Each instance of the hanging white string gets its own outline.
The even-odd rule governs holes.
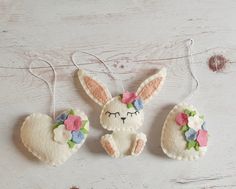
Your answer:
[[[192,39],[188,39],[187,42],[188,58],[188,66],[191,76],[194,80],[195,81],[195,85],[194,89],[192,89],[190,93],[185,99],[187,102],[187,99],[191,98],[193,95],[197,90],[199,86],[199,82],[194,73],[192,67],[193,62],[192,47],[194,44],[194,40]]]
[[[115,81],[120,81],[121,87],[122,87],[122,91],[125,92],[125,87],[124,89],[123,81],[115,76],[115,74],[106,63],[101,60],[101,59],[94,55],[86,52],[78,51],[80,52],[91,56],[97,59],[100,63],[104,65],[104,67],[109,71],[107,72],[102,72],[107,74]],[[72,55],[71,58],[72,63],[79,69],[80,69],[80,68],[74,59],[74,57],[77,52],[76,50]],[[94,72],[96,71],[92,71],[90,72]]]
[[[54,77],[53,76],[53,81],[52,85],[45,79],[41,76],[36,74],[32,69],[32,64],[35,62],[33,61],[32,60],[29,66],[29,72],[35,77],[41,80],[47,84],[47,86],[49,89],[52,100],[52,108],[51,106],[52,116],[55,121],[55,110],[56,98],[55,94],[56,88],[56,80],[57,76],[56,71],[53,65],[49,62],[45,60],[41,59],[38,59],[41,61],[46,64],[52,69]]]

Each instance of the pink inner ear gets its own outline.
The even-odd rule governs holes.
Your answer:
[[[161,82],[162,78],[157,78],[153,80],[146,84],[139,93],[138,96],[140,96],[140,98],[144,101],[151,97],[155,92],[158,88]]]
[[[104,89],[98,82],[87,76],[85,76],[84,79],[84,81],[88,89],[94,98],[96,99],[103,104],[105,104],[109,99],[109,98],[105,90]]]

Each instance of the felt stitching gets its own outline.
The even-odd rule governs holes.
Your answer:
[[[162,79],[160,78],[156,78],[158,79],[155,79],[151,81],[147,84],[142,89],[139,93],[140,94],[138,94],[143,101],[144,101],[154,95],[154,94],[156,90],[159,86],[161,82]]]
[[[82,146],[86,139],[87,135],[86,136],[81,143],[76,146],[76,148],[71,149],[66,145],[68,144],[59,144],[53,141],[53,121],[51,117],[47,115],[38,113],[34,113],[28,116],[27,116],[23,123],[21,128],[20,131],[20,135],[22,142],[24,145],[28,150],[30,152],[36,157],[40,160],[48,164],[53,166],[57,166],[63,163],[74,153]],[[43,142],[42,146],[39,145],[41,144],[33,144],[30,142],[35,142],[33,138],[33,134],[39,136],[39,141]],[[42,120],[48,124],[46,125],[49,125],[44,128],[41,127],[42,125],[37,126],[39,120]],[[79,110],[76,110],[77,114],[84,118],[84,119],[88,117],[81,111]],[[42,137],[45,135],[39,135],[38,130],[35,129],[40,129],[41,132],[47,132],[45,133],[49,136]],[[59,156],[52,155],[61,149],[62,154],[61,152]],[[88,132],[89,128],[89,122],[86,122],[88,123],[84,126]],[[46,131],[43,130],[46,129]],[[33,125],[31,124],[34,123]]]
[[[144,147],[146,142],[146,136],[142,133],[137,133],[138,128],[143,125],[144,118],[143,117],[143,102],[139,95],[137,95],[139,91],[147,96],[149,101],[149,95],[144,93],[144,89],[152,95],[159,90],[163,83],[166,73],[166,69],[162,68],[158,73],[151,76],[142,83],[138,89],[138,92],[123,92],[123,94],[112,98],[106,98],[106,95],[110,95],[109,91],[101,84],[97,82],[93,79],[89,77],[81,70],[78,74],[82,86],[87,94],[96,102],[100,105],[102,105],[102,110],[100,116],[100,122],[102,127],[113,132],[110,134],[104,135],[101,139],[101,144],[107,153],[109,155],[113,157],[121,157],[129,155],[136,155],[140,154]],[[105,98],[102,99],[103,95]],[[100,91],[103,90],[103,93]]]
[[[206,123],[205,122],[202,115],[201,117],[195,110],[194,110],[187,108],[186,108],[182,111],[184,112],[179,112],[176,117],[175,120],[178,126],[182,127],[181,130],[183,132],[185,139],[187,143],[186,147],[188,150],[192,148],[193,148],[198,151],[199,149],[199,147],[207,146],[207,131],[201,128],[206,128],[202,126]]]
[[[136,146],[134,152],[134,153],[138,154],[142,149],[144,145],[144,141],[140,139],[139,138],[136,142]]]
[[[85,76],[89,77],[84,72],[83,70],[79,70],[78,73],[78,77],[80,81],[82,86],[89,97],[94,101],[101,106],[104,106],[105,102],[104,104],[94,97],[90,90],[88,89],[86,84],[85,83],[84,78]],[[102,83],[97,82],[97,84],[101,86],[104,90],[108,98],[110,99],[112,98],[110,93],[106,87],[101,84]]]
[[[105,104],[109,99],[109,98],[106,93],[103,87],[101,87],[101,86],[98,82],[87,76],[85,76],[84,79],[85,83],[87,87],[91,93],[97,100],[103,104]]]
[[[172,124],[176,122],[175,121],[173,122],[174,119],[177,114],[187,108],[190,109],[195,109],[192,105],[184,104],[186,103],[182,103],[177,105],[171,110],[167,116],[162,129],[161,138],[161,147],[164,153],[169,157],[173,159],[180,160],[188,160],[190,161],[198,159],[203,156],[204,156],[207,150],[207,146],[205,147],[200,147],[198,152],[193,148],[190,150],[186,149],[186,142],[184,139],[184,137],[181,132],[176,125]],[[175,132],[175,130],[179,132],[182,139],[178,138],[171,138],[171,132],[175,135],[172,136],[176,136],[173,132]],[[175,152],[173,149],[173,147],[178,148]],[[183,148],[180,148],[180,145],[183,145]],[[199,114],[198,112],[195,113]]]
[[[140,112],[136,110],[135,112],[127,112],[127,116],[131,115],[129,116],[133,117],[131,116],[136,115],[140,113]]]
[[[59,116],[55,119],[56,93],[56,88],[57,74],[55,69],[53,65],[49,62],[40,58],[39,60],[47,64],[51,69],[54,75],[52,84],[41,76],[35,73],[32,69],[33,60],[29,66],[29,71],[32,75],[46,83],[49,89],[50,93],[52,97],[52,118],[47,115],[38,113],[34,113],[26,117],[26,118],[21,127],[20,131],[20,135],[22,142],[27,149],[36,157],[40,160],[51,165],[55,166],[61,164],[66,161],[69,157],[81,147],[84,142],[87,135],[79,142],[81,143],[75,146],[78,148],[69,148],[75,144],[71,142],[69,146],[65,143],[72,137],[71,131],[67,130],[64,123],[68,118],[68,114],[75,115],[75,111],[84,118],[87,119],[87,116],[82,112],[78,110],[72,110],[65,112]],[[83,125],[85,128],[84,129],[88,131],[90,125]],[[76,122],[77,126],[80,124],[77,120]]]
[[[30,115],[25,119],[25,120],[21,128],[21,139],[24,145],[28,150],[30,152],[36,157],[40,160],[53,166],[56,166],[61,164],[65,161],[66,161],[67,158],[71,156],[72,152],[68,153],[66,156],[62,157],[60,161],[55,161],[57,162],[47,159],[47,157],[45,156],[41,156],[43,155],[39,153],[32,149],[30,144],[25,139],[23,135],[23,133],[25,129],[27,121],[29,121],[30,118],[38,116],[41,117],[46,115],[42,114],[38,114],[34,113]],[[48,116],[49,120],[50,119],[52,118]]]
[[[53,127],[54,137],[54,141],[64,144],[67,143],[70,149],[81,143],[85,137],[84,135],[87,135],[88,133],[87,129],[85,128],[86,124],[88,121],[87,119],[83,120],[82,120],[81,116],[80,116],[76,114],[76,110],[74,110],[72,109],[65,112],[56,117],[59,119],[56,119],[56,126],[54,123]]]
[[[119,96],[117,96],[115,97],[110,100],[103,106],[100,116],[100,122],[103,127],[104,128],[111,131],[121,131],[121,130],[129,132],[137,130],[142,124],[143,123],[136,124],[138,125],[133,125],[133,126],[118,128],[120,127],[114,127],[114,125],[110,124],[105,124],[106,121],[103,119],[107,119],[106,116],[109,117],[109,112],[108,114],[107,111],[109,111],[105,108],[110,105],[109,104],[121,102]],[[111,115],[110,117],[113,118],[120,119],[121,115],[119,116],[118,117],[118,113],[116,118],[114,115]],[[126,111],[129,112],[131,111],[127,108]],[[122,103],[119,103],[119,107],[120,106]],[[114,109],[118,110],[116,109],[118,109],[118,107]],[[141,110],[138,112],[141,113]],[[138,115],[138,113],[135,114]],[[127,115],[128,114],[124,115],[127,116]],[[116,112],[111,112],[114,113]],[[121,113],[120,111],[119,114]],[[129,116],[130,118],[130,115]]]
[[[109,155],[113,156],[115,152],[115,150],[113,149],[111,144],[109,143],[111,142],[105,141],[104,144],[104,148]]]
[[[113,113],[109,111],[108,111],[104,114],[107,115],[109,116],[107,117],[111,117],[112,114],[113,116],[117,117],[117,115],[120,116],[120,113],[119,112],[115,112]]]
[[[102,145],[103,149],[104,148],[108,155],[112,156],[113,157],[119,157],[120,153],[119,155],[119,151],[117,147],[111,134],[107,134],[101,137],[101,141],[100,141]]]
[[[155,96],[153,95],[160,91],[160,89],[161,89],[166,77],[166,68],[162,68],[160,71],[146,79],[144,82],[142,82],[137,91],[138,96],[140,96],[140,93],[146,85],[147,84],[151,81],[152,81],[158,78],[161,78],[161,81],[159,85],[152,95],[148,98],[144,100],[145,99],[142,99],[144,103],[146,103],[150,101],[152,96]]]

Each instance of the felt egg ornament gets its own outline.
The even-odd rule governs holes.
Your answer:
[[[165,154],[169,157],[173,159],[182,160],[195,160],[205,155],[207,150],[208,142],[208,132],[206,128],[206,124],[204,116],[198,112],[198,111],[194,106],[182,103],[177,105],[171,110],[166,119],[162,130],[161,141],[161,146]]]

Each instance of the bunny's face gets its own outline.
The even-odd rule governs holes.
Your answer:
[[[100,115],[100,121],[102,126],[106,129],[112,131],[131,131],[136,130],[140,127],[141,127],[143,123],[144,117],[143,109],[138,110],[133,107],[128,108],[127,106],[128,105],[121,102],[121,98],[122,97],[118,96],[113,98],[105,104]]]
[[[166,76],[166,69],[162,68],[160,71],[149,77],[140,85],[136,92],[125,92],[120,96],[112,98],[112,97],[108,89],[101,83],[97,81],[82,71],[84,70],[79,70],[78,76],[83,88],[87,94],[91,99],[102,107],[102,111],[100,115],[100,120],[101,124],[105,129],[113,131],[129,131],[138,129],[143,123],[144,118],[143,111],[143,106],[152,98],[154,94],[158,92],[163,84]]]

